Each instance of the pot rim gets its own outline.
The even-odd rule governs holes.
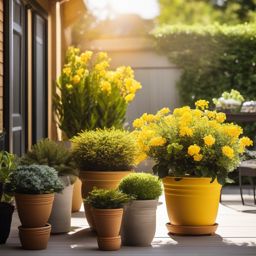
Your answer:
[[[38,227],[32,228],[28,227],[30,228],[24,227],[22,225],[18,226],[18,229],[22,231],[24,230],[25,231],[31,231],[42,230],[46,230],[51,229],[51,224],[47,223],[46,223],[44,227]]]
[[[80,169],[80,172],[85,173],[91,174],[100,173],[106,173],[110,174],[121,173],[127,173],[134,172],[134,170],[115,170],[117,171],[109,170],[111,171],[105,170],[106,171],[100,170],[88,170]]]
[[[49,197],[54,196],[55,193],[51,193],[37,194],[30,194],[20,193],[16,193],[14,194],[15,198],[17,196],[22,196],[27,197],[25,196],[29,197],[34,196]]]

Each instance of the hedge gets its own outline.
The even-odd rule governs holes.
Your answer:
[[[192,26],[187,25],[163,26],[156,29],[153,34],[158,49],[169,57],[170,61],[175,64],[183,70],[181,77],[177,85],[179,90],[180,96],[184,104],[192,105],[195,100],[203,98],[211,101],[212,97],[219,97],[225,90],[237,89],[248,100],[256,99],[256,25],[243,24],[234,26],[220,25],[200,26],[196,25]]]

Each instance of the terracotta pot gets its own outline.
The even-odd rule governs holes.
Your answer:
[[[51,225],[52,226],[51,233],[66,233],[70,231],[71,227],[71,217],[72,201],[73,189],[73,185],[69,185],[64,188],[62,192],[58,193],[55,193],[55,197],[54,200],[51,214],[48,221]]]
[[[164,188],[167,210],[169,218],[171,225],[192,226],[214,226],[217,215],[219,203],[221,186],[216,180],[212,183],[210,183],[211,179],[207,178],[185,177],[179,180],[174,177],[167,177],[163,179]]]
[[[115,237],[97,237],[98,246],[100,250],[109,251],[115,251],[120,249],[121,247],[121,237],[119,236]]]
[[[25,228],[21,226],[19,226],[19,235],[22,247],[27,250],[42,250],[47,248],[48,241],[50,236],[51,229],[51,225],[50,224],[46,224],[44,227],[30,228]]]
[[[105,171],[89,171],[81,170],[80,173],[80,178],[82,182],[82,197],[85,198],[87,197],[89,192],[92,191],[93,187],[108,189],[114,189],[118,187],[121,180],[122,179],[131,173],[133,171],[111,171],[113,172]],[[95,227],[92,220],[93,219],[91,215],[92,214],[90,210],[88,212],[88,205],[87,207],[84,203],[85,213],[86,217],[89,225],[94,231]]]
[[[155,235],[156,227],[156,211],[158,203],[158,200],[135,200],[125,206],[121,232],[122,236],[122,242],[124,245],[137,246],[150,246],[153,239]]]
[[[0,244],[5,244],[7,239],[8,239],[10,232],[11,225],[13,213],[14,211],[14,206],[8,203],[1,202],[0,205]]]
[[[79,212],[80,209],[83,201],[82,198],[81,192],[82,184],[81,180],[78,177],[73,185],[73,190],[72,207],[72,212]]]
[[[123,212],[123,208],[117,209],[98,209],[92,208],[92,212],[97,232],[98,237],[115,237],[119,236],[122,220]]]
[[[15,197],[18,214],[23,227],[31,227],[29,228],[38,227],[44,227],[46,224],[48,220],[51,213],[54,198],[54,194],[53,193],[51,194],[41,194],[37,195],[27,194],[15,194]]]

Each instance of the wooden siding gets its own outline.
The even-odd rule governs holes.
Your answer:
[[[3,129],[3,0],[0,0],[0,131],[4,130]]]

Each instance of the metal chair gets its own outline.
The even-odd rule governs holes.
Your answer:
[[[253,188],[254,204],[256,204],[255,190],[255,186],[254,179],[256,176],[256,160],[246,160],[241,163],[238,169],[239,171],[239,181],[240,193],[243,206],[244,204],[243,192],[242,185],[242,177],[249,177],[249,179]]]

